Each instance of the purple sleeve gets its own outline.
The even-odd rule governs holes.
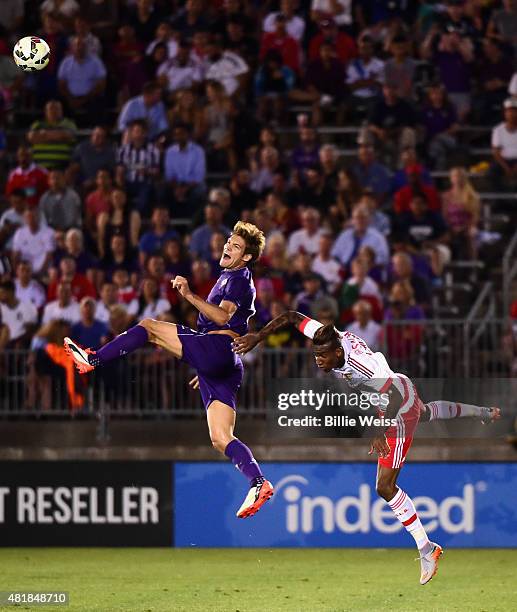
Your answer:
[[[223,297],[223,300],[232,302],[238,307],[242,306],[242,301],[250,287],[249,282],[246,278],[239,277],[229,279],[226,285]]]

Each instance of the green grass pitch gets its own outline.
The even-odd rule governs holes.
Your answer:
[[[10,606],[5,609],[73,612],[77,611],[184,612],[199,612],[351,611],[451,611],[486,612],[515,610],[517,599],[517,550],[446,550],[441,562],[439,573],[431,583],[422,588],[418,583],[419,569],[415,550],[357,549],[241,549],[235,550],[175,549],[0,549],[1,581],[0,590],[67,590],[70,594],[70,606]]]

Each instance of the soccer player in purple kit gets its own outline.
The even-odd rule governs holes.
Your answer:
[[[192,293],[186,278],[177,275],[171,283],[174,288],[199,311],[196,331],[181,325],[146,318],[107,344],[96,352],[79,346],[69,338],[65,338],[65,348],[81,373],[86,373],[112,360],[132,352],[150,342],[169,351],[176,357],[196,369],[197,377],[191,382],[195,388],[199,388],[206,411],[210,437],[214,447],[229,458],[238,470],[249,480],[250,488],[243,503],[237,512],[237,517],[246,518],[254,515],[273,494],[273,486],[264,477],[258,464],[249,448],[233,435],[236,417],[236,395],[243,379],[243,366],[240,357],[232,351],[232,341],[248,332],[248,320],[255,314],[254,304],[256,292],[249,266],[259,258],[265,245],[265,236],[254,224],[238,222],[224,247],[220,262],[223,270],[206,301]]]

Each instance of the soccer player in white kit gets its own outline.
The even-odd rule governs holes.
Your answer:
[[[436,573],[439,559],[443,552],[443,547],[429,540],[410,496],[395,484],[412,442],[415,429],[421,417],[425,420],[463,416],[480,416],[485,423],[499,418],[500,409],[480,407],[441,401],[424,405],[410,379],[403,374],[393,372],[382,353],[371,351],[364,340],[348,331],[340,332],[332,324],[324,325],[295,311],[288,311],[275,318],[260,331],[236,338],[233,343],[234,351],[240,354],[246,353],[272,333],[289,324],[295,325],[302,333],[313,341],[313,352],[317,366],[327,372],[333,371],[345,378],[352,387],[360,386],[374,392],[388,394],[389,405],[382,410],[386,419],[396,419],[396,426],[391,425],[371,440],[370,454],[376,451],[378,458],[376,489],[379,496],[385,499],[397,518],[414,539],[420,554],[421,568],[420,584],[424,585],[431,580]]]

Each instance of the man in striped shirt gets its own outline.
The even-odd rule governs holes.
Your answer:
[[[64,169],[69,165],[71,158],[76,136],[76,127],[74,122],[63,117],[63,108],[61,102],[51,99],[45,106],[44,113],[44,119],[33,123],[27,137],[32,146],[33,158],[35,163],[49,170],[56,168]]]
[[[137,119],[132,122],[129,127],[127,143],[120,146],[117,153],[117,164],[123,168],[126,182],[127,193],[134,204],[141,214],[145,215],[154,194],[153,181],[159,175],[160,165],[160,152],[154,144],[148,141],[148,134],[147,123],[143,120]]]

